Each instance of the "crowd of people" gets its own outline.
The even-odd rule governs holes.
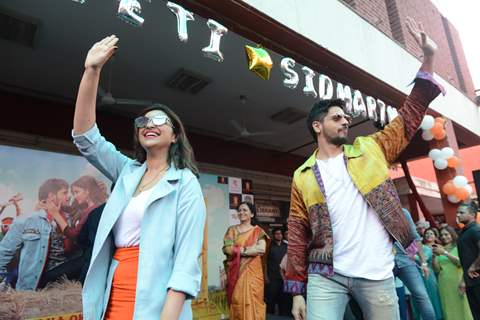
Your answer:
[[[415,235],[415,239],[409,247],[402,249],[398,243],[394,243],[394,270],[400,320],[416,319],[433,320],[465,320],[478,318],[478,298],[476,292],[479,278],[473,272],[467,273],[471,266],[471,271],[478,270],[473,261],[480,258],[479,252],[459,248],[459,239],[467,237],[466,232],[474,234],[473,245],[480,240],[480,227],[475,223],[478,207],[474,201],[460,205],[457,215],[458,221],[466,224],[463,229],[456,229],[444,223],[437,227],[430,227],[429,223],[423,220],[414,223],[408,210],[402,209],[411,231]],[[227,294],[230,307],[230,319],[265,319],[266,314],[291,317],[292,295],[284,290],[288,240],[288,229],[281,227],[274,227],[268,232],[253,224],[256,214],[255,206],[245,201],[238,208],[240,224],[230,227],[225,235],[223,252],[227,256],[226,267],[228,271]],[[361,308],[354,299],[346,307],[343,319],[348,320],[364,319]],[[463,264],[460,258],[460,250],[465,256]],[[468,297],[466,281],[472,292]]]

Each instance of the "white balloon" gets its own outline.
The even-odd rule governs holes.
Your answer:
[[[422,139],[426,141],[431,141],[434,137],[432,133],[430,131],[426,130],[422,132]]]
[[[472,195],[473,191],[473,187],[472,189],[471,185],[467,184],[465,187],[466,190],[468,191],[469,195]]]
[[[448,147],[445,147],[441,149],[442,158],[444,159],[448,159],[454,156],[454,150],[452,148]]]
[[[317,93],[314,87],[313,83],[313,79],[315,75],[315,72],[311,69],[305,66],[301,68],[305,76],[305,86],[303,89],[303,93],[308,96],[312,96],[313,98],[317,98]]]
[[[377,104],[379,111],[380,116],[379,117],[379,123],[381,127],[384,127],[386,124],[386,106],[384,102],[382,100],[378,99],[377,100]]]
[[[207,21],[207,25],[211,31],[210,41],[209,46],[202,49],[203,55],[214,60],[218,62],[223,62],[224,58],[222,53],[220,50],[220,43],[222,36],[228,32],[228,29],[219,23],[214,20],[210,19]]]
[[[189,21],[193,21],[194,19],[193,13],[184,9],[184,8],[177,4],[171,2],[167,2],[166,6],[176,15],[177,21],[177,31],[179,39],[182,42],[186,42],[188,41],[188,37],[187,22]]]
[[[336,94],[337,98],[343,100],[345,104],[345,113],[349,114],[355,117],[353,113],[352,96],[352,94],[350,86],[346,85],[345,86],[341,83],[337,81]]]
[[[328,99],[332,99],[333,95],[333,83],[331,79],[327,76],[322,74],[319,77],[319,98],[323,100]]]
[[[352,100],[353,108],[353,112],[355,116],[360,115],[365,118],[367,117],[367,110],[362,94],[359,90],[355,90],[353,94],[353,102]]]
[[[131,25],[137,27],[141,27],[144,22],[144,18],[139,15],[141,12],[141,4],[136,0],[120,0],[120,1],[117,13],[118,18]]]
[[[420,128],[424,130],[429,130],[433,127],[435,123],[435,119],[430,115],[425,115],[420,125]]]
[[[434,161],[434,166],[439,170],[443,170],[447,168],[448,166],[448,161],[444,159],[438,159]]]
[[[454,185],[458,188],[460,188],[465,187],[468,183],[468,181],[466,177],[464,176],[456,176],[453,180]]]
[[[366,96],[366,100],[367,112],[369,119],[371,119],[375,121],[379,121],[378,120],[377,104],[375,99],[376,98],[374,98],[370,96]]]
[[[435,161],[441,159],[443,159],[442,154],[442,153],[439,149],[435,149],[435,148],[431,150],[430,151],[428,155],[431,160]]]
[[[458,203],[460,200],[454,195],[450,195],[449,194],[448,199],[451,203]]]
[[[295,66],[296,62],[292,58],[286,57],[281,60],[280,67],[282,72],[286,78],[283,81],[283,85],[288,88],[293,89],[295,89],[298,84],[299,80],[299,77],[297,72],[293,69]]]
[[[389,105],[386,108],[386,110],[388,121],[389,122],[393,121],[398,115],[398,112],[396,108]],[[432,138],[433,140],[433,135]]]

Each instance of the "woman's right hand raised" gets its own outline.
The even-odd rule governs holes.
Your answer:
[[[118,47],[116,45],[119,40],[115,35],[111,35],[94,44],[88,53],[85,62],[85,69],[93,68],[92,69],[100,70],[103,66],[115,52]]]

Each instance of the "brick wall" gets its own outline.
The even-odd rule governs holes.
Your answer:
[[[462,75],[465,91],[464,91],[471,99],[475,99],[476,96],[474,91],[475,89],[465,56],[460,38],[458,32],[454,26],[454,25],[450,23],[447,19],[444,19],[444,24],[447,24],[449,30],[451,35],[452,44],[451,49],[455,51],[456,56],[458,63],[459,74]]]
[[[390,23],[388,18],[387,7],[385,0],[343,0],[348,4],[361,16],[377,28],[386,34],[387,36],[392,37],[392,31],[391,33]]]
[[[397,0],[397,5],[402,23],[402,28],[405,35],[406,44],[406,49],[420,59],[422,53],[414,39],[409,33],[404,22],[406,17],[410,16],[416,20],[422,22],[425,30],[437,44],[439,48],[437,55],[435,64],[436,72],[458,89],[461,89],[459,80],[457,75],[443,23],[441,15],[437,8],[429,1],[425,0]]]
[[[464,92],[469,98],[475,98],[473,82],[466,61],[462,46],[456,29],[447,21],[447,27],[445,26],[444,19],[436,7],[429,0],[342,0],[346,3],[362,17],[390,37],[396,41],[419,59],[421,59],[422,53],[414,39],[409,33],[405,24],[405,19],[409,16],[417,20],[422,22],[425,30],[437,44],[439,48],[435,65],[437,73],[458,89]],[[449,30],[450,42],[446,34]],[[458,60],[458,66],[454,65]]]

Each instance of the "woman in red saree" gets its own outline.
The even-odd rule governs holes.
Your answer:
[[[225,261],[225,268],[227,276],[227,298],[230,309],[230,320],[264,320],[266,317],[266,306],[264,302],[264,271],[262,257],[265,253],[267,245],[269,239],[266,233],[258,226],[253,226],[251,223],[256,214],[256,210],[254,205],[247,202],[242,202],[238,208],[238,216],[240,224],[229,227],[225,235],[224,240],[223,252],[228,257]]]

